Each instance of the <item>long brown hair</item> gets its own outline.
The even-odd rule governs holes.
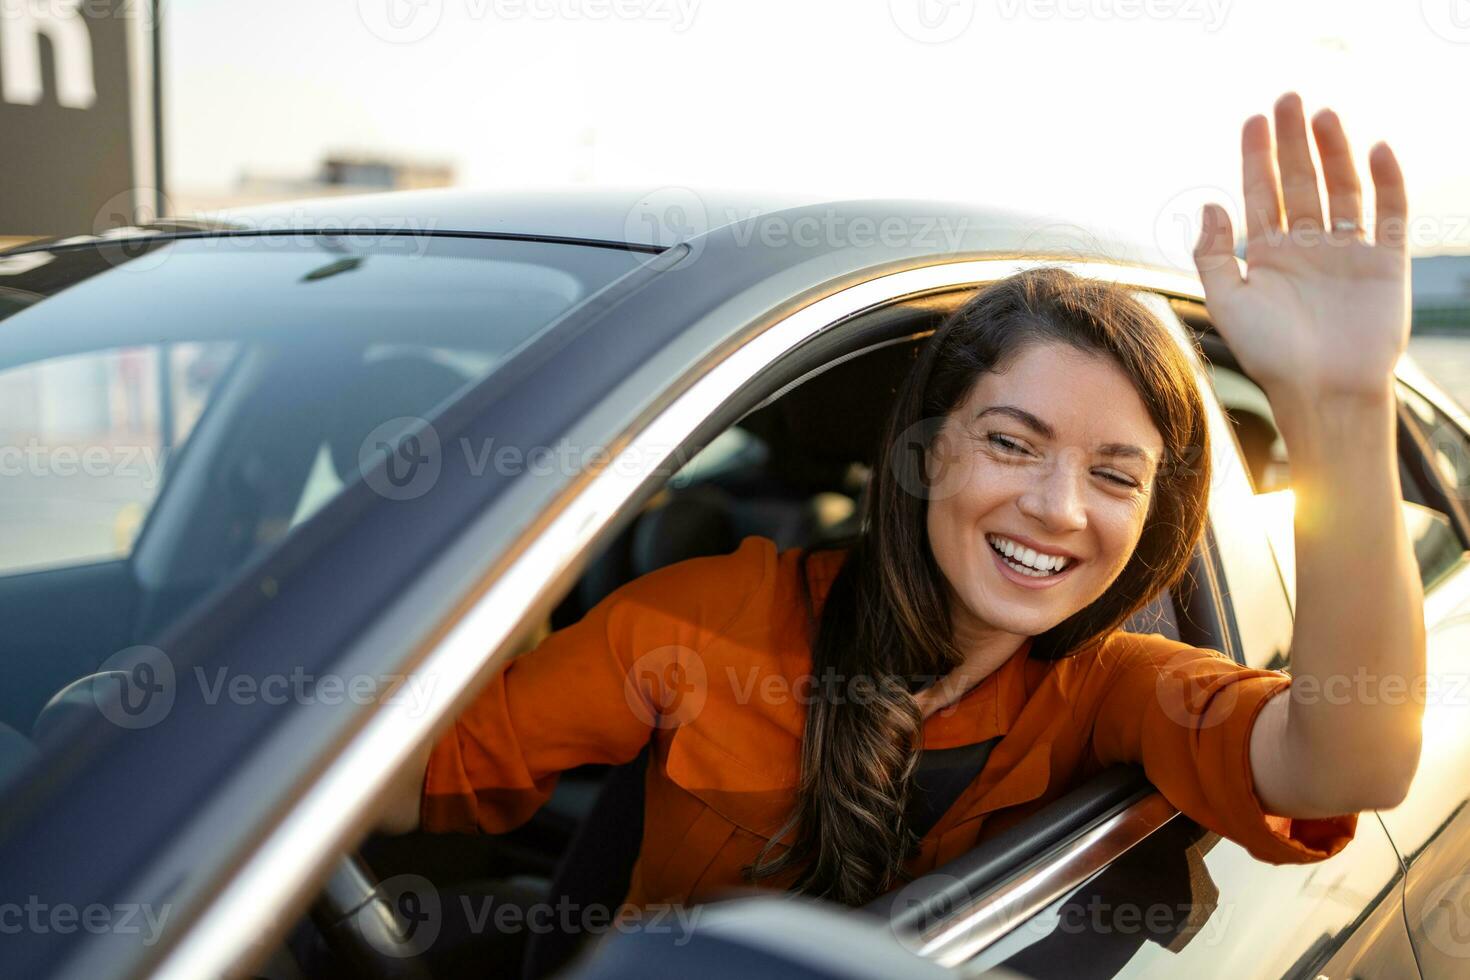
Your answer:
[[[818,687],[807,711],[796,809],[777,839],[796,829],[791,847],[773,859],[771,840],[746,872],[751,881],[776,875],[793,879],[793,890],[849,904],[866,903],[896,884],[919,841],[903,818],[922,744],[922,715],[913,694],[959,664],[944,579],[928,543],[924,487],[924,457],[945,416],[962,403],[983,373],[1002,369],[1031,342],[1057,342],[1111,357],[1131,379],[1163,439],[1165,452],[1139,542],[1121,574],[1097,600],[1032,640],[1031,657],[1055,659],[1071,656],[1120,627],[1134,611],[1181,579],[1204,525],[1210,476],[1205,409],[1189,361],[1160,320],[1124,288],[1051,267],[1018,272],[985,288],[945,320],[924,346],[897,395],[874,467],[860,529],[817,617],[813,610],[804,552],[800,575],[810,614],[813,677],[871,678],[866,697],[839,697],[836,691]]]

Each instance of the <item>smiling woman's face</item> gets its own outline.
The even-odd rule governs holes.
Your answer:
[[[1153,494],[1154,477],[1163,453],[1162,438],[1128,376],[1112,358],[1044,341],[1030,345],[1012,358],[1005,371],[985,373],[944,423],[928,461],[931,494],[927,512],[928,541],[951,592],[957,635],[983,635],[994,630],[1025,637],[1041,634],[1097,599],[1123,570],[1138,543]]]

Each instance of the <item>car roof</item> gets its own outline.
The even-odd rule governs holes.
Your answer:
[[[754,249],[779,248],[801,235],[874,244],[873,254],[889,250],[886,235],[896,236],[903,254],[955,252],[1093,258],[1178,271],[1185,268],[1156,243],[1126,239],[1104,229],[1048,215],[969,202],[906,198],[841,198],[801,191],[770,191],[669,185],[655,188],[569,186],[503,190],[429,189],[305,199],[163,218],[157,222],[89,235],[27,243],[15,252],[124,237],[208,233],[326,233],[375,232],[522,237],[606,243],[654,251],[736,224]]]

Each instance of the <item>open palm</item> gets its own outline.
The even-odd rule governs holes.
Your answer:
[[[1325,177],[1329,225],[1324,224],[1318,178],[1308,147],[1301,98],[1290,92],[1275,104],[1277,170],[1272,158],[1270,128],[1264,115],[1251,116],[1242,131],[1243,190],[1247,224],[1246,265],[1244,276],[1233,253],[1233,233],[1227,212],[1218,205],[1206,205],[1195,255],[1212,321],[1246,370],[1268,393],[1288,389],[1312,396],[1382,394],[1409,337],[1409,271],[1405,239],[1406,199],[1401,171],[1389,146],[1379,142],[1370,153],[1376,208],[1374,241],[1364,240],[1362,194],[1343,129],[1336,114],[1325,109],[1314,116],[1313,127]]]

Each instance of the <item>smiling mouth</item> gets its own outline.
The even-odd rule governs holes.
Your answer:
[[[1076,559],[1045,555],[1023,547],[1003,536],[986,534],[987,543],[1005,565],[1017,573],[1031,578],[1046,579],[1063,573],[1076,563]]]

